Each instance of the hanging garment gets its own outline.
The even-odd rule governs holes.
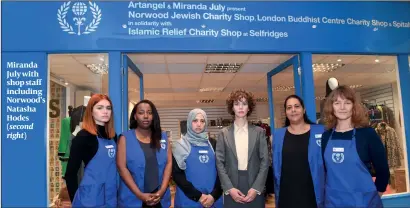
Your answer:
[[[391,128],[395,129],[395,120],[394,113],[389,107],[385,106],[380,106],[380,107],[382,110],[383,121],[385,121]]]
[[[357,152],[356,145],[356,136],[355,138],[356,128],[353,132],[352,140],[332,140],[333,130],[329,138],[324,154],[325,165],[327,170],[326,174],[325,199],[324,207],[370,207],[374,208],[383,207],[382,202],[371,176],[367,168],[361,160]]]
[[[311,172],[317,206],[319,207],[323,207],[323,202],[325,177],[324,168],[321,149],[321,143],[322,133],[325,131],[324,126],[320,125],[311,125],[310,134],[310,138],[308,148],[308,160]],[[272,150],[273,160],[274,190],[276,207],[278,207],[280,191],[280,185],[282,169],[282,150],[284,141],[284,137],[287,130],[287,128],[279,128],[274,131],[274,135],[273,146]]]
[[[126,159],[127,167],[140,191],[146,193],[144,192],[145,164],[145,158],[144,153],[140,145],[135,133],[135,129],[131,129],[123,133],[126,140]],[[118,207],[142,207],[142,202],[128,187],[122,179],[119,187],[119,200]],[[155,151],[157,160],[158,166],[159,183],[162,184],[164,171],[166,166],[168,157],[167,152],[167,147],[168,145],[166,132],[162,132],[161,147],[159,151]],[[171,198],[170,191],[169,186],[160,201],[163,208],[167,208],[171,206]]]
[[[384,122],[382,122],[377,125],[375,130],[382,140],[382,142],[385,146],[388,161],[389,167],[390,168],[397,168],[401,166],[401,159],[400,161],[402,152],[398,137],[395,130],[388,125]]]
[[[70,151],[70,137],[71,139],[70,124],[71,118],[69,117],[62,119],[61,123],[60,132],[60,137],[58,153],[61,164],[62,176],[66,175],[65,174],[66,168],[68,162]]]
[[[185,172],[187,180],[192,183],[194,187],[204,194],[210,194],[213,190],[215,182],[217,176],[216,163],[216,159],[215,154],[213,150],[210,146],[195,146],[191,145],[191,150],[189,155],[186,160],[186,167]],[[177,187],[175,195],[175,208],[183,208],[187,207],[198,208],[202,208],[201,203],[189,199],[179,187]],[[221,196],[217,201],[215,201],[213,206],[210,207],[214,208],[223,208],[222,200]]]
[[[86,166],[83,177],[73,200],[72,207],[117,207],[117,180],[118,174],[116,164],[116,144],[114,140],[110,140],[99,138],[97,136],[98,144],[98,150],[95,156]]]
[[[82,122],[83,118],[83,117],[85,113],[86,106],[81,105],[76,108],[73,109],[71,116],[70,129],[71,133],[72,133],[77,129],[75,128],[79,129],[78,128],[77,126],[81,127],[80,123]],[[75,132],[74,137],[76,134]]]

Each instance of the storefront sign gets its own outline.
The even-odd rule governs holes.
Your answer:
[[[1,175],[2,177],[2,207],[47,207],[47,171],[46,167],[47,161],[47,96],[47,55],[44,53],[2,53],[1,86],[1,95],[2,104],[1,113],[2,117],[1,128],[2,128],[1,135],[2,143],[1,147],[2,161]]]
[[[3,34],[3,51],[49,51],[54,52],[105,51],[176,52],[285,52],[295,52],[302,51],[340,53],[410,53],[410,2],[184,2],[130,1],[114,2],[103,2],[95,1],[85,2],[72,1],[70,2],[3,2],[3,30],[8,32]]]

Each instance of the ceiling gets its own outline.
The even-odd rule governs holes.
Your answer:
[[[181,106],[224,105],[226,97],[234,89],[243,88],[253,92],[256,98],[267,98],[267,85],[266,74],[280,64],[292,57],[293,55],[236,54],[235,54],[127,54],[144,75],[144,84],[145,98],[150,99],[159,106]],[[324,96],[325,90],[325,84],[328,78],[333,77],[337,78],[341,84],[350,85],[364,85],[359,89],[363,89],[396,81],[396,58],[392,56],[363,56],[349,55],[345,56],[333,55],[313,55],[313,63],[342,63],[346,65],[331,72],[314,72],[316,97]],[[90,89],[96,92],[108,93],[108,76],[95,74],[86,68],[86,64],[108,63],[107,54],[70,54],[62,55],[50,55],[50,72],[57,78],[76,86]],[[216,74],[204,73],[207,64],[214,64],[217,63],[244,63],[238,73],[220,73]],[[272,77],[273,87],[288,87],[293,86],[293,68],[290,67]],[[129,69],[129,99],[137,103],[139,96],[139,77]],[[286,96],[295,93],[291,91],[274,91],[274,100],[281,103]],[[200,92],[200,88],[223,88],[223,92]],[[209,104],[196,102],[200,100],[215,100]]]

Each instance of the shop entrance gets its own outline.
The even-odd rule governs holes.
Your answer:
[[[196,107],[204,108],[211,120],[209,128],[211,136],[215,137],[222,127],[227,124],[231,117],[226,111],[225,100],[232,90],[241,88],[253,92],[257,105],[255,112],[249,119],[256,123],[261,122],[270,125],[269,103],[268,88],[278,94],[275,98],[278,104],[287,96],[294,93],[296,88],[300,92],[300,86],[294,86],[289,82],[283,82],[293,80],[293,72],[274,75],[276,79],[271,87],[268,87],[267,80],[268,72],[282,65],[295,55],[289,54],[220,54],[198,53],[151,53],[147,54],[135,53],[122,54],[128,58],[123,59],[123,67],[128,61],[128,70],[124,71],[122,80],[129,83],[123,83],[123,96],[122,101],[128,103],[123,105],[122,119],[124,129],[126,129],[132,107],[140,100],[144,98],[153,101],[160,112],[162,126],[170,132],[174,139],[179,137],[183,123],[189,111]]]

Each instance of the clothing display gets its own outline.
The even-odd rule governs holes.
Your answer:
[[[62,119],[61,123],[60,134],[60,138],[58,152],[59,158],[61,162],[62,172],[62,176],[64,177],[68,160],[69,158],[70,150],[70,146],[72,135],[70,131],[70,124],[71,118],[69,117]]]
[[[389,165],[389,168],[399,168],[401,165],[402,151],[399,142],[398,137],[395,130],[386,123],[385,122],[381,122],[379,123],[378,123],[375,129],[377,133],[381,138],[386,150],[386,153]]]
[[[383,104],[381,105],[373,105],[365,103],[364,104],[364,105],[367,109],[368,114],[370,122],[370,126],[371,125],[375,127],[378,123],[383,121],[384,122],[394,129],[395,129],[395,119],[394,112],[388,107]]]

